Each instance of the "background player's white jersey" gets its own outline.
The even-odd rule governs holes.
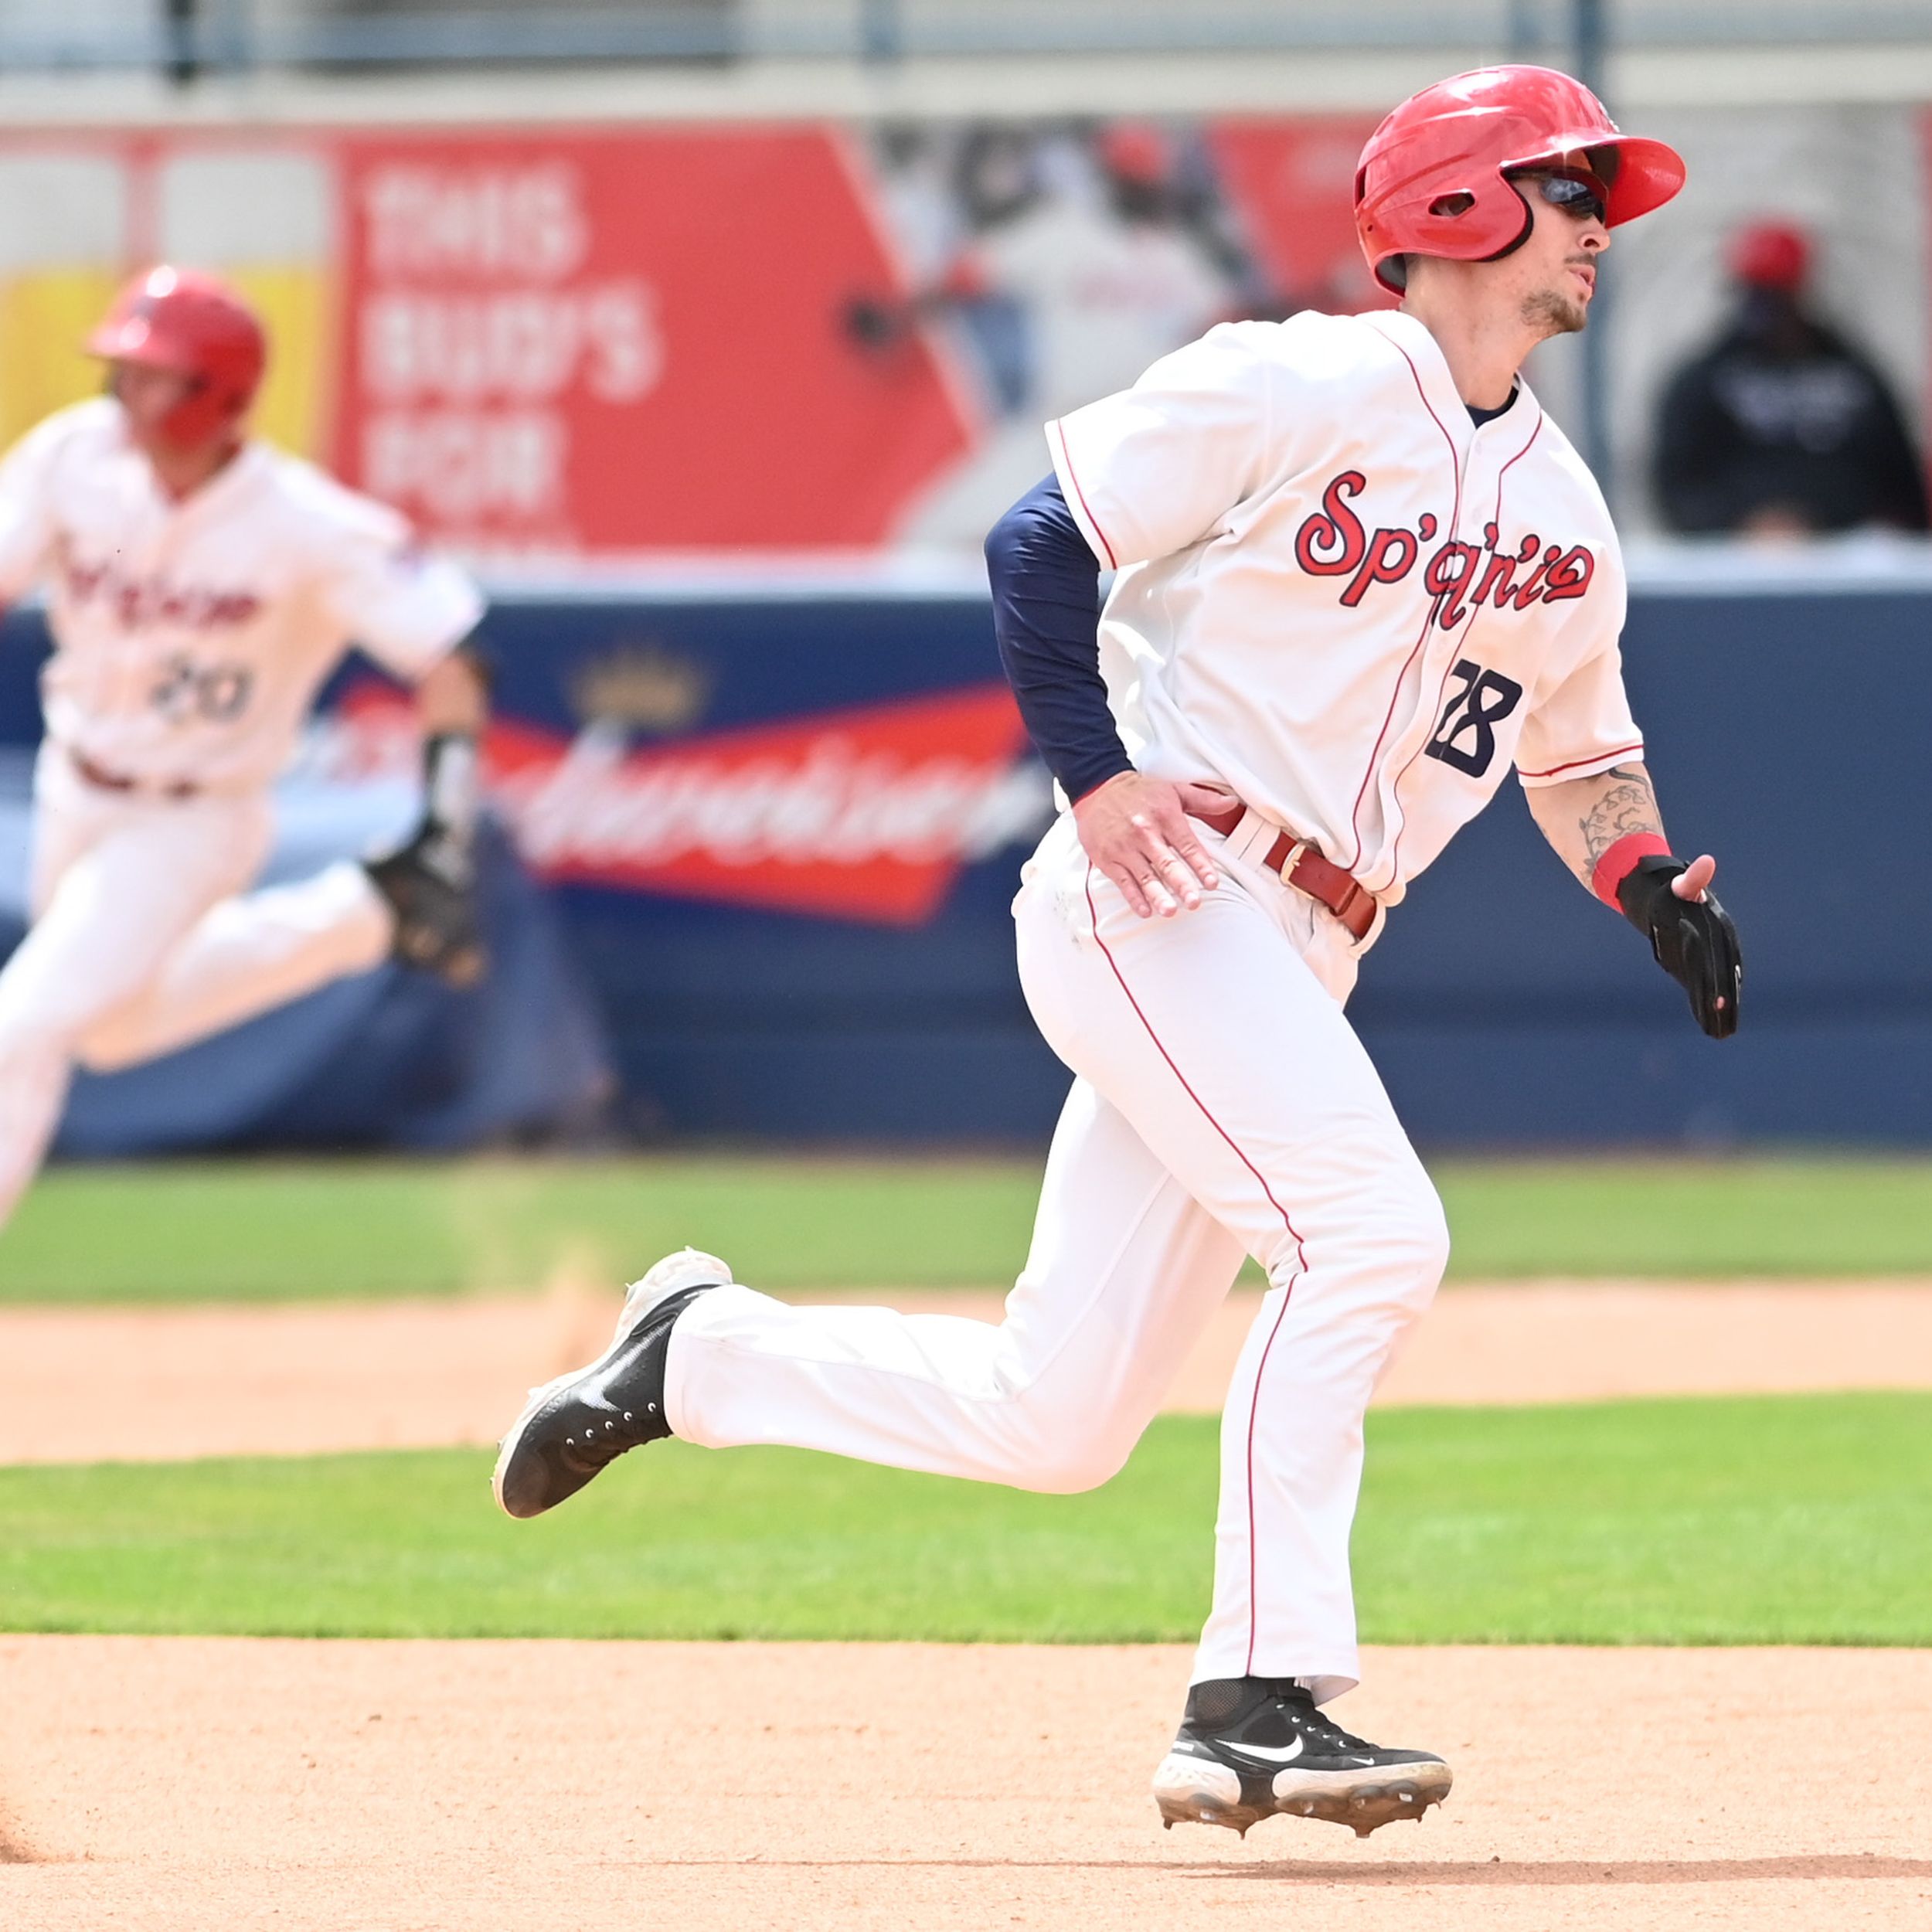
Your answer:
[[[251,441],[211,481],[177,504],[164,496],[147,458],[128,440],[119,406],[104,397],[59,413],[29,433],[0,463],[0,602],[43,583],[56,650],[43,677],[49,737],[99,766],[156,787],[180,781],[211,791],[243,791],[267,784],[285,760],[319,685],[352,642],[405,679],[417,679],[473,628],[484,610],[481,596],[462,572],[415,549],[405,520],[298,459]]]
[[[1430,334],[1415,319],[1392,312],[1225,325],[1155,364],[1134,386],[1050,423],[1047,440],[1066,501],[1098,556],[1118,570],[1100,624],[1101,665],[1125,745],[1138,767],[1159,777],[1222,783],[1265,817],[1308,839],[1391,903],[1489,798],[1513,760],[1526,785],[1587,776],[1642,753],[1623,689],[1618,641],[1627,601],[1620,551],[1601,494],[1579,457],[1525,386],[1505,414],[1476,427]]]

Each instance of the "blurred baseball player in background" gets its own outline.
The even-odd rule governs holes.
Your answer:
[[[1714,862],[1670,856],[1621,676],[1624,587],[1617,540],[1596,483],[1518,374],[1537,342],[1583,327],[1609,231],[1675,194],[1683,165],[1662,143],[1622,136],[1590,92],[1560,73],[1515,66],[1456,77],[1403,104],[1369,140],[1356,178],[1357,226],[1370,264],[1400,310],[1225,325],[1153,365],[1134,386],[1048,426],[1054,472],[1004,517],[987,543],[1002,655],[1032,736],[1070,803],[1026,869],[1015,908],[1022,983],[1041,1030],[1077,1077],[1049,1158],[1031,1255],[1001,1323],[778,1304],[691,1250],[662,1262],[633,1288],[613,1345],[596,1363],[537,1390],[502,1447],[495,1493],[512,1515],[532,1516],[571,1495],[624,1450],[670,1434],[706,1446],[774,1442],[1043,1490],[1087,1488],[1119,1469],[1247,1253],[1270,1284],[1232,1381],[1225,1413],[1214,1594],[1180,1730],[1154,1782],[1161,1815],[1247,1828],[1272,1812],[1332,1818],[1365,1833],[1442,1800],[1451,1773],[1434,1754],[1373,1746],[1321,1714],[1359,1675],[1349,1552],[1370,1393],[1434,1293],[1447,1256],[1442,1208],[1342,1010],[1359,961],[1406,886],[1515,768],[1538,825],[1584,885],[1639,927],[1713,1036],[1734,1030],[1740,978],[1734,930],[1709,891]],[[1494,917],[1517,921],[1509,881],[1495,879]],[[1100,568],[1117,571],[1096,624]]]
[[[43,587],[54,650],[42,677],[46,736],[36,769],[29,932],[0,972],[0,1224],[31,1182],[57,1125],[74,1064],[109,1070],[166,1053],[393,954],[461,984],[475,978],[483,959],[471,895],[478,734],[485,717],[485,683],[464,644],[484,610],[477,588],[454,567],[421,554],[401,517],[247,435],[247,415],[267,366],[264,332],[247,305],[213,277],[162,267],[125,288],[87,345],[108,366],[107,394],[56,413],[24,437],[0,464],[0,602]],[[414,836],[382,859],[335,864],[305,882],[247,893],[271,843],[270,789],[321,682],[353,643],[416,687],[426,747],[428,808]]]

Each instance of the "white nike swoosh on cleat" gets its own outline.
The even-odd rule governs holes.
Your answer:
[[[1286,1764],[1301,1756],[1305,1746],[1305,1740],[1298,1736],[1291,1745],[1284,1747],[1268,1747],[1243,1742],[1233,1743],[1232,1748],[1244,1755]]]

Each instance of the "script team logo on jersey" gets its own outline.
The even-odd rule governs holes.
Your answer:
[[[1423,554],[1442,526],[1434,512],[1422,512],[1414,529],[1393,525],[1369,530],[1349,502],[1367,486],[1364,472],[1348,469],[1332,478],[1323,491],[1321,510],[1307,518],[1296,532],[1296,560],[1310,576],[1348,578],[1338,600],[1344,607],[1356,607],[1374,587],[1400,583],[1421,564],[1423,587],[1437,602],[1433,619],[1442,629],[1454,629],[1471,611],[1485,605],[1522,611],[1536,603],[1553,604],[1584,596],[1596,572],[1596,558],[1588,546],[1549,543],[1534,531],[1526,534],[1514,550],[1502,547],[1498,526],[1487,523],[1481,546],[1450,537]]]
[[[253,592],[176,584],[161,577],[138,577],[125,573],[111,560],[83,564],[70,554],[63,555],[60,566],[67,597],[77,609],[97,600],[111,610],[121,628],[130,631],[164,625],[202,631],[237,627],[253,621],[262,611],[262,599]]]

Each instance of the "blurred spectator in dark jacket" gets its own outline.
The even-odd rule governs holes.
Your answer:
[[[1737,304],[1720,337],[1675,373],[1662,399],[1656,444],[1655,484],[1665,524],[1681,533],[1799,537],[1878,526],[1919,532],[1928,527],[1924,473],[1895,398],[1874,364],[1818,315],[1805,299],[1812,251],[1804,231],[1780,222],[1747,226],[1734,237],[1728,255]]]

